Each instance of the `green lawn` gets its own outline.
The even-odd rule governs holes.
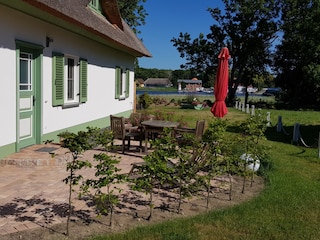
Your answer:
[[[301,134],[310,142],[318,139],[320,127],[320,118],[318,112],[310,111],[291,111],[263,110],[263,114],[270,112],[273,125],[266,132],[267,139],[266,143],[270,148],[270,158],[273,168],[266,176],[266,186],[263,192],[256,198],[248,202],[228,209],[211,212],[192,217],[169,221],[145,227],[138,227],[123,233],[93,238],[97,240],[102,239],[165,239],[188,240],[199,239],[203,240],[210,239],[286,239],[295,240],[308,239],[313,240],[320,239],[319,225],[320,221],[320,161],[317,148],[307,148],[290,144],[292,136],[287,135],[282,132],[276,132],[275,125],[279,116],[283,117],[283,124],[287,131],[292,133],[293,125],[297,122],[301,124]],[[160,112],[174,112],[177,118],[183,117],[190,125],[194,125],[195,120],[203,118],[209,121],[212,116],[208,108],[199,111],[195,110],[184,110],[171,106],[161,107]],[[235,109],[230,109],[226,119],[232,124],[236,124],[249,116]]]

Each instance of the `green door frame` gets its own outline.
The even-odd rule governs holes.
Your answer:
[[[18,40],[16,40],[16,82],[17,86],[16,91],[16,130],[17,128],[16,135],[16,152],[20,152],[20,149],[28,145],[39,144],[41,143],[42,130],[42,120],[41,116],[42,102],[42,70],[43,46],[40,45]],[[23,146],[20,142],[19,137],[20,132],[19,127],[20,114],[19,109],[20,92],[19,90],[20,72],[19,68],[20,62],[20,52],[22,51],[28,52],[33,54],[33,86],[35,98],[34,101],[34,110],[32,127],[35,140],[29,143],[25,143]]]

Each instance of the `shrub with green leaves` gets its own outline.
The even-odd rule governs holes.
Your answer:
[[[87,131],[79,131],[78,133],[64,132],[57,135],[62,138],[62,147],[69,149],[71,156],[71,160],[68,161],[66,169],[69,175],[63,180],[69,186],[68,209],[68,214],[66,231],[66,235],[69,235],[69,225],[73,207],[72,206],[72,194],[74,190],[73,186],[79,185],[79,183],[83,177],[82,175],[77,173],[80,170],[85,167],[91,167],[90,161],[79,159],[79,154],[83,153],[86,149],[87,150],[93,147],[92,142],[87,140],[91,138]]]
[[[147,93],[145,93],[139,96],[139,101],[138,101],[141,106],[145,109],[149,107],[153,102],[153,101],[149,94]]]
[[[242,172],[244,179],[242,192],[244,192],[245,182],[247,175],[251,175],[251,185],[252,185],[255,172],[248,169],[248,165],[253,164],[254,167],[258,159],[260,162],[267,161],[267,147],[265,144],[265,132],[267,129],[267,120],[259,109],[254,116],[249,116],[246,121],[244,121],[240,126],[243,133],[245,148],[245,156],[250,156],[252,157],[247,157],[239,161],[242,166]]]
[[[145,164],[137,165],[137,176],[139,177],[133,179],[131,186],[132,189],[142,192],[149,196],[149,206],[150,212],[148,218],[148,220],[152,219],[153,210],[154,206],[153,197],[153,192],[156,187],[161,185],[166,182],[169,182],[172,177],[173,169],[168,163],[170,158],[175,156],[176,151],[175,150],[176,144],[172,138],[172,134],[170,129],[166,129],[162,137],[153,141],[152,144],[155,150],[143,158]]]
[[[174,164],[173,169],[173,173],[171,181],[173,185],[176,185],[178,190],[178,200],[177,213],[179,214],[181,210],[181,204],[183,199],[187,197],[192,197],[194,193],[196,193],[200,190],[199,179],[200,175],[198,175],[199,168],[198,163],[194,161],[193,157],[194,151],[199,152],[194,145],[193,151],[189,151],[187,147],[183,147],[177,151],[177,157],[178,161]]]
[[[97,163],[95,166],[95,175],[96,179],[87,179],[85,183],[82,187],[83,193],[88,193],[89,189],[93,188],[95,191],[93,195],[93,200],[96,206],[99,215],[104,214],[110,214],[109,222],[109,226],[112,226],[112,222],[113,218],[114,208],[119,202],[118,195],[115,194],[115,191],[121,192],[122,189],[117,187],[117,184],[122,183],[126,181],[126,176],[120,173],[121,169],[117,168],[116,165],[120,162],[119,157],[105,153],[94,154],[94,159]],[[107,190],[105,193],[103,189]]]
[[[210,146],[207,153],[204,165],[205,170],[206,170],[204,175],[200,176],[199,180],[205,188],[207,194],[206,199],[206,204],[207,210],[209,207],[209,203],[211,188],[211,183],[214,178],[220,174],[226,173],[228,169],[225,167],[228,166],[225,161],[228,159],[224,155],[228,153],[225,150],[227,146],[226,143],[226,134],[227,122],[219,118],[215,118],[210,121],[208,127],[205,132],[203,136],[203,140],[207,145],[205,146]],[[232,184],[232,181],[229,182]]]

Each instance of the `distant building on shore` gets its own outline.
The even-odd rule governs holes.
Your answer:
[[[187,92],[198,92],[203,90],[202,84],[202,80],[199,80],[195,78],[193,79],[180,79],[176,82],[178,82],[178,92],[184,91]],[[182,89],[183,86],[181,85],[185,85],[186,86]]]
[[[172,85],[171,81],[167,78],[147,78],[149,79],[145,80],[144,85],[146,87],[171,87]]]

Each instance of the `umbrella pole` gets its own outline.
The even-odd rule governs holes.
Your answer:
[[[319,131],[318,144],[318,158],[320,158],[320,133]]]

